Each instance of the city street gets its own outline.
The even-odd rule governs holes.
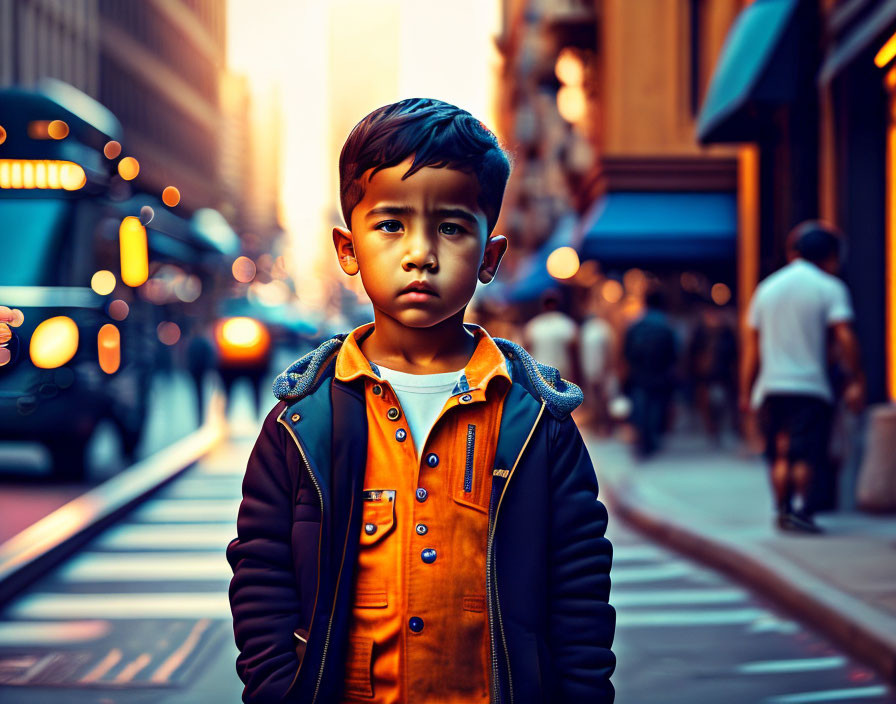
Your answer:
[[[70,702],[160,702],[166,704],[213,701],[222,704],[240,701],[227,593],[230,572],[223,549],[233,536],[242,473],[257,427],[245,398],[232,410],[231,427],[237,434],[132,513],[7,605],[0,617],[0,700],[27,703],[56,701],[61,686]],[[714,702],[733,704],[820,702],[896,702],[896,695],[868,668],[839,651],[824,638],[724,576],[642,537],[618,520],[610,504],[610,537],[614,545],[611,601],[618,611],[614,651],[619,663],[614,679],[619,704]]]

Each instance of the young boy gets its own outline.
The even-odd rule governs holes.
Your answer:
[[[236,537],[226,552],[234,573],[230,593],[244,702],[505,702],[613,702],[615,610],[608,603],[612,547],[604,535],[607,519],[591,461],[570,412],[583,400],[580,389],[515,345],[462,320],[477,283],[493,280],[508,241],[493,233],[511,164],[492,133],[467,112],[435,99],[408,99],[375,110],[354,127],[340,156],[341,203],[347,228],[334,227],[333,239],[341,267],[349,275],[359,274],[374,308],[374,321],[329,339],[277,376],[273,391],[280,400],[268,415],[247,464]]]

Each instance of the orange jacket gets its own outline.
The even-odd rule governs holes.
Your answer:
[[[412,438],[398,399],[388,382],[379,377],[357,343],[374,329],[371,322],[349,333],[336,359],[335,378],[348,382],[363,376],[368,426],[363,512],[352,616],[350,620],[343,701],[388,704],[413,701],[464,704],[489,701],[490,652],[486,608],[485,565],[491,473],[504,395],[511,382],[501,351],[483,328],[474,329],[477,346],[460,379],[426,438]]]

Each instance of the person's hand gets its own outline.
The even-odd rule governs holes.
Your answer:
[[[845,388],[843,392],[843,399],[845,404],[850,411],[854,413],[859,413],[864,409],[866,400],[866,392],[864,382],[860,380],[852,380]]]

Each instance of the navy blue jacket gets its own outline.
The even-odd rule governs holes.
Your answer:
[[[279,375],[273,387],[280,400],[267,416],[248,461],[235,539],[226,548],[233,574],[230,596],[244,702],[294,702],[322,704],[339,701],[361,522],[361,493],[365,469],[367,432],[363,388],[334,378],[333,368],[345,332],[327,341]],[[486,586],[489,628],[492,646],[492,702],[499,704],[569,703],[611,704],[613,699],[615,609],[608,603],[612,546],[605,536],[607,511],[599,499],[596,476],[583,440],[569,413],[581,400],[581,390],[560,378],[556,369],[535,362],[521,346],[493,337],[507,358],[512,384],[505,398],[494,465],[500,472],[493,475],[489,517]]]

